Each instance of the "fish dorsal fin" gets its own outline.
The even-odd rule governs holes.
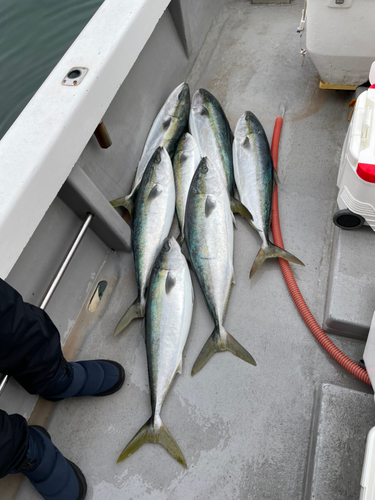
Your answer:
[[[207,195],[206,199],[205,210],[205,214],[208,218],[216,207],[216,199],[211,195]]]
[[[208,109],[204,106],[202,105],[197,108],[197,112],[201,115],[207,115],[208,117],[209,113]]]
[[[161,186],[159,184],[155,184],[155,185],[151,190],[148,196],[148,199],[151,200],[152,200],[158,197],[162,192],[163,191]]]
[[[169,126],[171,122],[172,118],[169,116],[168,116],[163,120],[162,125],[163,129],[167,129]]]
[[[167,274],[165,285],[165,289],[167,296],[176,284],[176,277],[169,271]]]

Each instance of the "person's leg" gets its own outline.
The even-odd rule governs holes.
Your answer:
[[[39,308],[24,302],[20,294],[0,278],[0,372],[13,376],[29,393],[36,394],[42,393],[58,375],[63,361],[59,333],[47,314]]]
[[[23,462],[28,448],[29,428],[26,421],[22,416],[17,414],[9,415],[1,409],[0,412],[0,478],[5,476]]]
[[[9,285],[0,279],[0,372],[11,375],[31,394],[40,394],[49,399],[57,400],[66,398],[90,395],[103,396],[114,393],[123,385],[125,374],[123,367],[114,361],[105,360],[82,361],[75,363],[68,363],[63,357],[60,344],[60,335],[47,314],[39,308],[24,302],[20,294]]]
[[[45,500],[84,500],[87,489],[86,481],[82,472],[75,464],[66,459],[52,443],[46,430],[37,426],[28,426],[26,421],[20,414],[9,415],[0,409],[0,479],[8,474],[23,473],[42,496]]]

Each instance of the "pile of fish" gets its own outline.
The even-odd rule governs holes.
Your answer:
[[[268,141],[262,126],[253,113],[246,111],[238,121],[234,136],[221,105],[210,92],[201,88],[195,92],[190,106],[189,86],[183,82],[170,95],[155,119],[148,136],[137,168],[130,194],[111,202],[113,207],[124,206],[131,215],[132,245],[138,291],[138,296],[117,325],[114,335],[118,335],[136,318],[144,318],[144,325],[152,409],[152,416],[123,450],[118,460],[122,461],[146,442],[160,443],[177,460],[186,467],[186,461],[176,442],[161,420],[161,406],[177,372],[181,373],[182,355],[191,324],[194,296],[187,258],[195,272],[214,323],[214,330],[203,347],[192,369],[192,376],[201,370],[216,351],[229,351],[243,360],[255,366],[256,362],[251,355],[224,327],[225,314],[234,277],[233,260],[233,227],[235,223],[234,213],[240,213],[258,232],[263,243],[250,270],[250,279],[266,258],[279,257],[301,265],[302,261],[269,241],[269,233],[273,189],[278,177],[274,169]],[[169,235],[175,211],[179,222],[180,234],[177,241]]]

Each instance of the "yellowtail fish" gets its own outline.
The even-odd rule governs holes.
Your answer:
[[[208,158],[204,157],[199,164],[191,184],[186,208],[185,227],[185,240],[189,255],[210,312],[215,324],[214,331],[205,344],[192,369],[192,375],[198,372],[217,351],[229,351],[250,364],[256,365],[255,361],[245,348],[240,345],[226,330],[223,324],[234,275],[233,264],[233,225],[234,217],[231,211],[229,198],[221,180],[221,176],[215,166]]]
[[[160,415],[163,402],[177,372],[181,374],[182,362],[182,354],[190,328],[194,298],[192,283],[187,263],[176,240],[172,237],[165,240],[155,264],[150,278],[145,320],[145,337],[151,399],[152,416],[137,433],[125,448],[118,459],[119,463],[147,442],[160,443],[178,462],[187,467],[185,458],[176,442],[162,421]]]
[[[126,312],[116,327],[114,334],[116,336],[126,328],[133,319],[144,317],[146,302],[146,289],[155,259],[159,252],[164,240],[168,236],[173,220],[175,208],[175,190],[172,163],[165,148],[158,147],[151,158],[146,169],[139,187],[136,192],[133,215],[131,221],[133,257],[134,257],[135,271],[138,289],[138,297]]]
[[[275,245],[269,239],[269,230],[271,219],[271,214],[273,191],[277,179],[277,175],[274,169],[269,144],[263,128],[256,116],[252,112],[248,111],[241,116],[236,126],[233,145],[233,151],[234,173],[238,192],[242,203],[253,215],[253,225],[257,230],[262,240],[262,245],[256,257],[250,272],[250,279],[267,258],[279,257],[297,264],[304,265],[298,258]]]
[[[185,213],[186,202],[191,182],[201,158],[200,156],[198,147],[195,140],[189,133],[182,134],[182,136],[178,144],[174,158],[173,163],[176,191],[176,209],[180,230],[180,234],[177,240],[181,246],[183,242]]]
[[[143,151],[133,181],[131,193],[127,196],[111,201],[112,207],[124,206],[132,214],[134,203],[134,195],[140,183],[147,165],[156,148],[160,146],[165,148],[172,159],[178,142],[182,133],[187,130],[190,106],[190,98],[189,87],[187,83],[181,83],[178,87],[173,90],[160,110],[153,123],[145,143]]]

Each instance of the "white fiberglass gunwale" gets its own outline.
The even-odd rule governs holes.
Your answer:
[[[6,278],[55,197],[62,186],[112,100],[153,31],[160,18],[169,4],[169,0],[106,0],[53,70],[18,118],[0,142],[0,244],[0,278]],[[60,83],[72,67],[87,67],[89,71],[78,86],[65,86]]]

